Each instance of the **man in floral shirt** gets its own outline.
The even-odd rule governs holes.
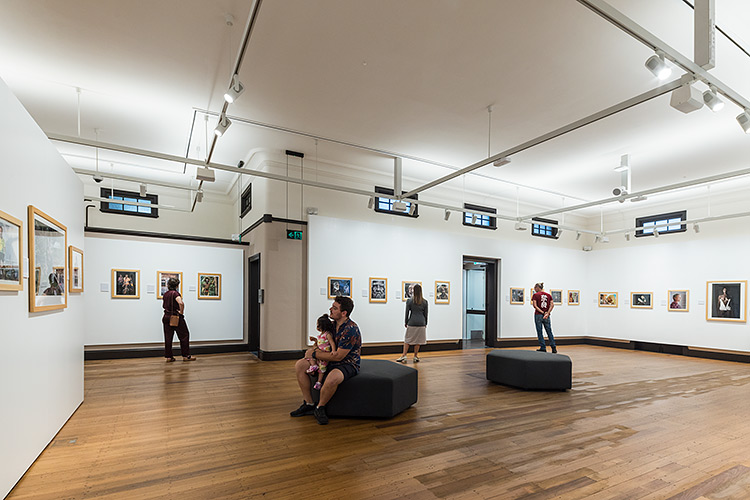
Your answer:
[[[325,411],[325,406],[334,394],[341,383],[348,379],[357,375],[360,367],[361,335],[358,325],[349,318],[354,306],[352,298],[339,296],[335,298],[330,310],[330,318],[336,322],[336,331],[334,338],[336,349],[332,352],[325,352],[318,349],[317,345],[307,350],[303,359],[299,360],[295,365],[296,375],[304,400],[300,408],[289,413],[292,417],[296,417],[313,414],[320,425],[328,424],[328,418]],[[310,379],[306,372],[310,365],[305,358],[311,358],[329,362],[317,407],[312,402],[311,386]]]

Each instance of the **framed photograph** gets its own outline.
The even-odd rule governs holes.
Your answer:
[[[611,307],[618,308],[618,292],[598,292],[598,303],[599,307]]]
[[[518,288],[510,287],[510,304],[524,304],[525,297],[524,296],[524,292],[525,292],[524,288]]]
[[[374,303],[387,303],[387,278],[369,277],[369,302]]]
[[[746,310],[747,298],[746,293],[747,281],[742,280],[740,281],[711,281],[707,282],[706,302],[706,319],[712,321],[719,321],[742,322],[746,322]]]
[[[552,297],[552,300],[555,305],[562,305],[563,301],[562,297],[563,293],[563,290],[559,290],[551,289],[549,292]]]
[[[206,299],[221,300],[221,274],[198,273],[198,299]]]
[[[127,298],[138,299],[140,296],[140,270],[112,269],[111,298]]]
[[[352,278],[332,277],[328,277],[328,298],[332,299],[338,296],[352,297]]]
[[[668,290],[668,301],[669,305],[668,310],[671,312],[677,312],[682,311],[687,312],[689,309],[689,290]]]
[[[68,252],[70,276],[68,283],[68,289],[70,293],[79,293],[83,292],[83,251],[73,246],[68,246]]]
[[[36,293],[29,293],[30,312],[37,312],[67,308],[67,291],[64,280],[66,274],[67,252],[67,228],[51,217],[32,205],[28,206],[29,262],[30,269],[40,269],[29,278],[34,281],[28,287]]]
[[[630,308],[653,309],[653,292],[631,292],[630,296],[631,300]]]
[[[168,290],[167,283],[170,278],[176,278],[180,281],[179,290],[178,290],[181,296],[183,293],[183,285],[182,272],[157,271],[157,299],[162,299],[164,294]]]
[[[421,287],[422,283],[419,281],[402,281],[402,301],[406,301],[413,296],[413,286],[419,284]]]
[[[580,305],[580,291],[578,290],[568,290],[568,305]]]
[[[450,281],[435,281],[435,304],[450,304]]]
[[[0,211],[0,290],[19,291],[23,289],[23,266],[21,257],[23,250],[22,246],[23,242],[22,237],[23,224],[21,220],[15,218],[4,212]]]

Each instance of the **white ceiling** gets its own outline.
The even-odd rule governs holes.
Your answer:
[[[462,168],[661,85],[643,66],[652,51],[574,0],[264,0],[239,73],[247,90],[228,110],[228,115]],[[80,108],[80,137],[134,148],[203,159],[234,67],[252,1],[227,0],[0,0],[0,74],[46,133],[77,137]],[[517,184],[540,189],[520,189],[523,200],[543,208],[607,198],[620,179],[614,170],[623,154],[631,154],[633,189],[637,191],[750,167],[750,141],[734,120],[740,109],[730,102],[719,114],[705,108],[687,115],[670,108],[668,94],[517,154],[505,168],[483,167],[467,180],[477,192],[515,200]],[[233,166],[255,151],[293,149],[334,164],[359,166],[389,174],[394,164],[389,156],[321,142],[316,152],[315,140],[236,122],[218,142],[211,161]],[[610,4],[692,60],[693,11],[683,0],[610,0]],[[100,150],[100,170],[195,188],[195,167]],[[750,99],[750,57],[717,32],[717,64],[711,73]],[[716,23],[750,53],[750,3],[745,0],[716,0]],[[404,161],[405,190],[447,174],[452,170],[428,163]],[[74,168],[92,170],[96,165],[92,148],[56,143]],[[236,174],[217,171],[217,181],[204,188],[223,195],[229,192]],[[749,180],[741,179],[716,186],[726,191],[747,189]],[[226,13],[234,16],[233,26],[226,23]],[[213,113],[207,123],[202,109]],[[616,202],[604,209],[620,209]]]

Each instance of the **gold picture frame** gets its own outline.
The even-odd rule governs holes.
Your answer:
[[[550,289],[549,293],[552,297],[552,300],[553,304],[558,305],[563,305],[563,290],[561,289]]]
[[[23,290],[23,224],[22,220],[16,218],[0,210],[0,290],[15,291],[19,291]]]
[[[220,273],[198,273],[198,300],[221,300],[222,276]]]
[[[567,295],[568,299],[567,302],[569,306],[573,305],[577,306],[580,305],[580,290],[568,290],[568,294]]]
[[[126,269],[112,269],[111,298],[140,299],[140,270]]]
[[[164,294],[168,290],[167,285],[168,279],[175,277],[180,281],[179,290],[180,295],[184,294],[183,293],[183,273],[174,271],[157,271],[157,299],[162,299]]]
[[[375,277],[369,277],[369,303],[387,303],[387,278]]]
[[[598,292],[598,303],[599,307],[603,307],[618,308],[618,292]]]
[[[71,245],[68,248],[69,271],[68,286],[69,293],[81,293],[84,291],[83,276],[83,266],[84,256],[83,251]]]
[[[740,322],[746,322],[747,298],[747,280],[729,280],[727,281],[707,281],[706,302],[706,320],[711,321]],[[723,294],[728,301],[720,299]],[[726,306],[722,307],[722,302],[726,302]]]
[[[668,290],[668,312],[689,312],[689,290]]]
[[[328,283],[327,290],[328,288],[328,299],[333,299],[338,296],[342,296],[352,298],[352,277],[328,277],[327,281]]]
[[[34,206],[28,205],[28,214],[29,269],[39,268],[39,274],[30,275],[30,288],[36,293],[29,293],[29,312],[37,312],[63,309],[67,307],[67,288],[64,282],[60,285],[58,278],[61,269],[62,276],[66,276],[67,256],[67,227]],[[48,279],[48,286],[44,287],[41,282],[46,275]]]
[[[435,281],[435,304],[450,304],[450,281]]]
[[[653,309],[653,292],[630,292],[630,307],[640,309]]]
[[[525,288],[521,287],[510,287],[510,304],[518,304],[520,305],[525,303]]]
[[[402,290],[401,288],[402,296],[402,301],[406,301],[412,297],[413,291],[413,286],[417,284],[422,285],[422,281],[402,281]]]

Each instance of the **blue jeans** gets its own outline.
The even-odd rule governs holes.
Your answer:
[[[552,348],[556,348],[556,346],[551,326],[550,318],[548,316],[545,320],[542,314],[534,314],[534,320],[540,347],[546,349],[545,341],[542,332],[542,327],[543,325],[549,339],[550,345]]]

